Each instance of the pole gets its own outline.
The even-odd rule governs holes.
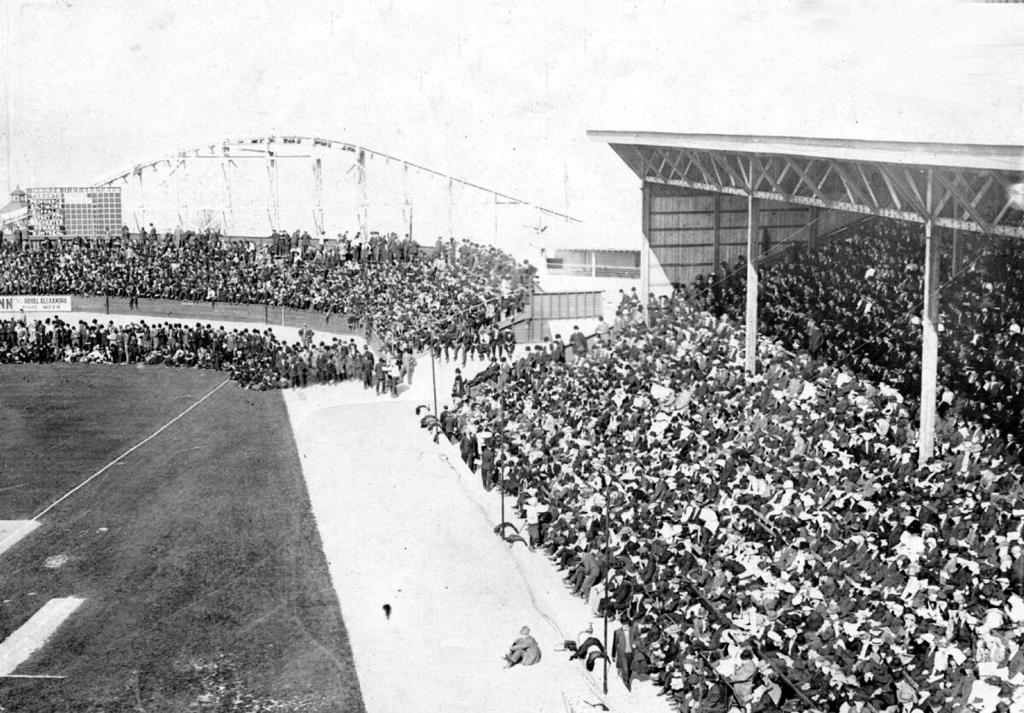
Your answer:
[[[144,191],[142,169],[140,168],[135,171],[135,176],[137,180],[138,190],[138,195],[139,215],[142,218],[137,217],[136,221],[140,236],[140,243],[145,243],[141,236],[145,233],[146,215]]]
[[[649,302],[650,284],[650,227],[651,193],[650,186],[645,180],[642,185],[642,239],[640,257],[641,270],[640,277],[640,301],[646,326],[650,326]]]
[[[453,210],[454,206],[453,181],[451,177],[448,178],[448,238],[454,238]]]
[[[962,255],[962,244],[960,232],[957,228],[952,228],[952,260],[951,273],[950,277],[957,277],[960,273],[963,260]]]
[[[314,205],[314,223],[319,237],[325,233],[324,218],[322,195],[322,169],[321,158],[318,157],[313,160]]]
[[[608,574],[610,562],[609,543],[609,516],[610,510],[608,497],[609,493],[610,474],[606,472],[604,476],[604,497],[605,501],[604,508],[604,561],[603,565],[604,577],[603,636],[604,655],[603,660],[603,691],[606,696],[608,692],[608,603],[609,599],[608,584]]]
[[[230,156],[228,144],[221,145],[221,166],[224,200],[224,204],[222,208],[222,232],[225,237],[229,236],[233,221],[233,215],[232,200],[230,180]]]
[[[433,345],[429,345],[431,357],[431,367],[432,377],[433,395],[434,411],[435,417],[439,417],[437,394],[437,389],[435,367],[435,353]]]
[[[714,193],[713,216],[713,271],[716,281],[723,277],[721,266],[721,208],[721,194]]]
[[[820,209],[816,207],[809,207],[808,239],[808,252],[814,252],[817,248],[820,229],[819,227]]]
[[[757,258],[759,223],[759,200],[750,194],[748,201],[747,267],[745,337],[745,369],[750,374],[754,374],[756,370],[758,317],[757,313],[758,303],[758,283]]]
[[[922,316],[922,352],[921,375],[920,426],[918,437],[919,463],[923,464],[933,456],[935,436],[938,347],[938,331],[940,288],[940,240],[935,233],[932,216],[927,215],[925,225],[924,302]],[[926,203],[928,211],[932,211],[932,174],[930,169],[927,176]]]

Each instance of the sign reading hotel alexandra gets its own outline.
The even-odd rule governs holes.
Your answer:
[[[71,296],[37,295],[0,295],[0,313],[43,312],[48,313],[67,312],[71,311]]]

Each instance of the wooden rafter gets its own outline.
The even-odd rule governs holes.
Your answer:
[[[863,184],[870,198],[871,204],[877,209],[881,207],[868,178],[864,170],[863,164],[857,161],[856,165],[858,172],[863,182]]]
[[[648,181],[704,191],[756,197],[760,199],[855,212],[920,223],[931,221],[935,226],[1024,237],[1024,225],[1004,224],[1004,219],[1018,208],[1010,195],[1017,177],[1005,171],[931,167],[926,169],[877,162],[855,161],[789,155],[716,151],[692,148],[644,146],[646,153],[635,148],[628,154],[620,144],[617,149],[633,168]],[[920,170],[928,170],[934,175],[930,206],[926,203]],[[1000,188],[1008,193],[1006,200],[996,195]]]
[[[953,198],[971,217],[976,222],[987,232],[991,227],[985,219],[980,213],[970,197],[960,191],[956,184],[956,180],[951,180],[947,178],[941,170],[933,171],[934,176],[944,188]]]

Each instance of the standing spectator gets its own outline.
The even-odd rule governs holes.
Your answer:
[[[807,339],[809,353],[812,359],[817,359],[821,352],[824,342],[824,336],[820,328],[813,317],[809,317],[807,323]]]
[[[460,442],[460,453],[463,460],[472,472],[476,472],[477,459],[479,456],[479,448],[475,434],[471,430],[466,430],[463,435]]]
[[[587,353],[587,341],[586,337],[580,330],[579,325],[573,327],[573,331],[570,337],[570,344],[574,358],[574,362],[579,360],[585,357]]]
[[[616,664],[617,669],[627,689],[630,690],[635,671],[635,657],[637,653],[638,630],[636,624],[632,623],[627,615],[623,614],[620,618],[620,628],[616,630],[613,636],[612,656]]]

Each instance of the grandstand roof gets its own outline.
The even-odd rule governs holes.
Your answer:
[[[588,137],[608,143],[643,181],[706,191],[720,192],[874,215],[977,232],[1024,237],[1024,146],[938,143],[744,135],[698,134],[637,131],[588,131]]]
[[[588,136],[612,144],[630,144],[769,154],[782,154],[814,158],[877,162],[926,167],[933,166],[1024,172],[1024,146],[861,140],[800,137],[622,131],[588,131]]]

